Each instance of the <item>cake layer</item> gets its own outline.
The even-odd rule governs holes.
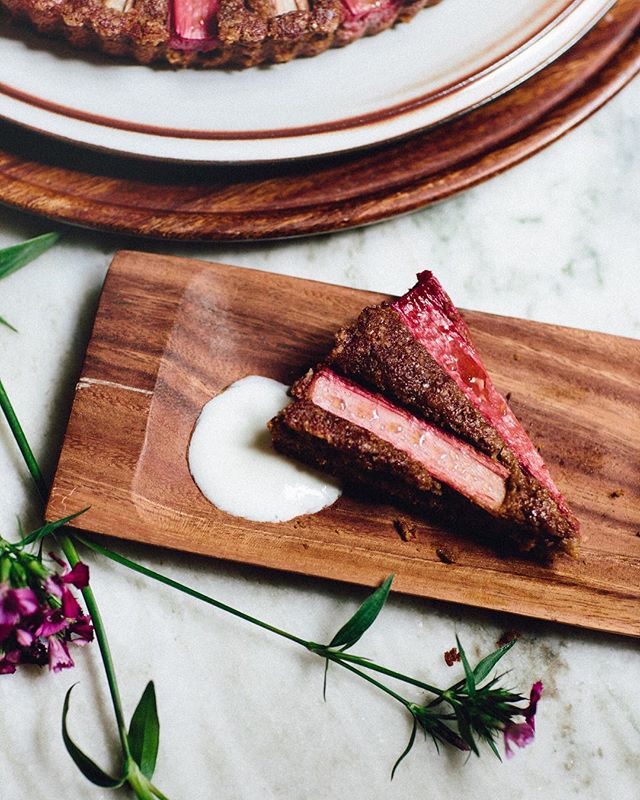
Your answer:
[[[392,404],[380,395],[375,395],[326,369],[321,369],[314,377],[308,388],[308,398],[315,405],[361,428],[388,443],[422,466],[437,480],[449,486],[487,510],[497,511],[504,502],[506,491],[505,486],[508,470],[460,440]]]
[[[317,375],[323,375],[322,367],[317,373],[312,370],[292,387],[293,401],[269,423],[274,445],[279,451],[333,474],[350,485],[366,487],[375,499],[390,501],[436,515],[438,519],[479,537],[503,543],[507,542],[518,551],[544,558],[559,550],[573,553],[575,546],[572,531],[563,517],[553,517],[553,501],[536,480],[520,473],[516,478],[510,474],[504,480],[505,495],[501,505],[491,508],[479,505],[471,491],[466,495],[432,474],[423,461],[361,425],[338,415],[341,398],[347,405],[347,397],[338,398],[332,412],[313,401],[320,399],[314,384]]]
[[[314,464],[320,451],[324,468],[370,487],[385,486],[389,495],[423,507],[434,506],[424,495],[437,493],[440,512],[443,506],[485,513],[484,522],[514,542],[520,550],[544,554],[559,550],[576,554],[580,527],[554,484],[538,452],[502,396],[495,389],[459,312],[431,273],[421,273],[418,284],[398,301],[364,309],[353,325],[338,332],[334,347],[320,367],[310,372],[292,387],[293,402],[272,424],[275,446]],[[367,463],[367,453],[384,452],[390,463]],[[358,474],[364,459],[367,468]]]
[[[431,274],[424,272],[415,288],[394,303],[364,309],[354,324],[338,333],[335,346],[326,363],[342,374],[379,391],[398,404],[452,432],[505,466],[516,484],[535,484],[538,496],[545,494],[544,503],[548,526],[567,531],[568,537],[576,539],[579,535],[579,524],[553,482],[538,452],[504,399],[496,390],[471,339],[467,326],[440,285]]]

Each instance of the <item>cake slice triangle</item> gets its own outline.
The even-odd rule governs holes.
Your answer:
[[[468,327],[437,279],[429,272],[422,272],[415,287],[396,301],[365,308],[353,324],[337,333],[335,345],[324,361],[296,382],[291,390],[293,401],[269,424],[276,449],[335,474],[348,484],[363,486],[379,497],[435,514],[454,528],[476,531],[481,537],[512,544],[517,550],[544,559],[561,550],[575,556],[579,539],[579,525],[552,479],[540,455],[505,400],[496,389],[472,341]]]

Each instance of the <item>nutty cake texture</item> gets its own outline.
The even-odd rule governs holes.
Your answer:
[[[477,531],[482,536],[544,560],[557,551],[576,555],[580,528],[531,441],[491,382],[472,343],[466,325],[431,273],[422,273],[418,285],[400,300],[364,309],[353,324],[337,333],[335,345],[324,361],[296,382],[290,391],[294,401],[269,423],[275,448],[336,475],[348,484],[363,486],[379,496],[438,517],[452,527]]]
[[[142,64],[165,62],[177,66],[220,67],[248,67],[263,63],[287,61],[300,56],[313,56],[331,47],[344,46],[363,36],[374,35],[399,22],[407,22],[422,8],[436,4],[440,0],[0,0],[0,5],[16,19],[28,21],[40,32],[49,36],[66,38],[74,47],[101,51],[110,55],[131,58]]]

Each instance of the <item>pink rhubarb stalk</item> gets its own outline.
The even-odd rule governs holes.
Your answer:
[[[214,49],[220,44],[217,34],[217,16],[219,0],[172,0],[171,7],[171,36],[170,45],[177,49],[206,51]]]
[[[563,514],[572,520],[577,530],[578,524],[552,479],[540,455],[502,396],[494,386],[478,353],[472,343],[468,327],[439,282],[429,270],[418,274],[418,284],[392,305],[414,337],[430,354],[455,382],[478,411],[498,432],[517,457],[522,467],[541,482],[551,493]]]
[[[342,4],[350,20],[360,20],[370,15],[383,13],[391,9],[395,10],[398,4],[398,0],[342,0]]]
[[[488,510],[495,511],[502,505],[505,495],[505,483],[508,473],[506,469],[472,447],[404,410],[393,405],[383,397],[366,390],[327,369],[322,369],[316,374],[311,385],[310,398],[315,405],[369,432],[392,445],[422,465],[434,477]]]

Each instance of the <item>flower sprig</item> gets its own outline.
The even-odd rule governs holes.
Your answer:
[[[74,665],[68,645],[85,645],[93,639],[93,629],[88,615],[84,614],[70,587],[81,589],[88,585],[89,571],[86,565],[79,561],[72,570],[54,554],[49,556],[65,570],[61,574],[45,564],[41,554],[33,555],[24,550],[24,545],[13,545],[0,536],[0,674],[13,674],[20,664],[48,665],[51,671],[56,672]],[[48,532],[70,521],[68,517],[53,526],[46,526]]]
[[[155,768],[159,744],[159,723],[153,682],[148,683],[127,728],[114,666],[104,624],[89,579],[88,567],[79,559],[74,543],[62,528],[86,509],[63,519],[47,524],[26,536],[16,545],[0,538],[0,568],[10,584],[0,599],[7,598],[10,630],[5,641],[10,643],[8,651],[0,638],[0,645],[7,666],[5,674],[17,663],[28,663],[27,639],[16,655],[12,635],[19,644],[23,629],[37,638],[40,648],[45,638],[53,652],[49,662],[53,671],[74,666],[67,649],[68,642],[85,643],[92,639],[95,632],[110,692],[122,753],[122,765],[119,776],[113,777],[104,771],[75,744],[68,731],[67,723],[72,685],[65,697],[62,715],[62,736],[67,751],[84,776],[97,786],[116,789],[128,784],[139,800],[168,800],[151,781]],[[0,380],[0,406],[42,501],[46,499],[47,489],[45,480],[3,385]],[[55,536],[70,566],[61,574],[48,571],[42,562],[42,544],[48,536]],[[81,590],[89,615],[82,615],[78,602],[68,589],[68,583]],[[43,616],[45,627],[30,630],[28,624]],[[37,556],[24,551],[30,545],[40,547]],[[43,602],[39,609],[34,609],[34,599]],[[54,560],[65,565],[56,556]]]
[[[394,766],[391,774],[413,746],[418,726],[430,736],[437,749],[441,744],[480,755],[479,742],[485,742],[499,759],[501,757],[495,742],[502,736],[507,757],[512,755],[510,743],[523,748],[534,739],[536,705],[542,693],[542,685],[539,681],[532,687],[529,705],[524,708],[516,704],[526,702],[525,696],[500,686],[502,675],[489,677],[497,664],[515,644],[516,640],[510,641],[482,659],[472,669],[458,636],[456,641],[465,673],[464,678],[446,688],[441,688],[374,662],[363,656],[348,652],[374,623],[385,605],[394,575],[389,576],[361,605],[327,644],[316,643],[280,629],[142,565],[80,534],[75,534],[74,538],[89,549],[133,571],[155,580],[303,647],[325,661],[325,690],[328,665],[333,663],[360,677],[400,703],[412,717],[413,729],[409,744]],[[370,673],[388,677],[426,692],[429,696],[421,703],[408,699]]]

